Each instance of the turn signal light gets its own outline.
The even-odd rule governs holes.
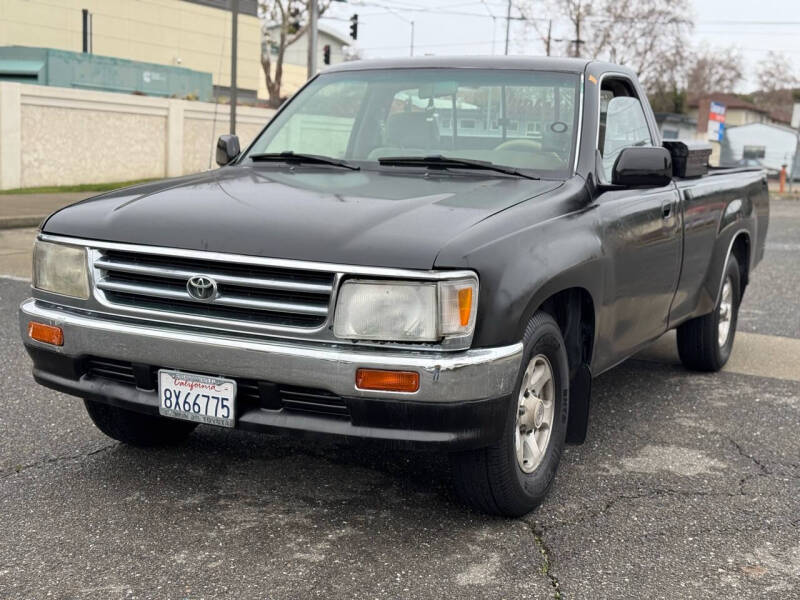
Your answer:
[[[59,327],[36,322],[29,322],[28,330],[28,334],[31,339],[41,342],[57,346],[62,346],[64,341],[62,329]]]
[[[459,290],[457,295],[458,297],[459,313],[460,323],[462,327],[466,327],[469,323],[471,314],[472,302],[472,287],[468,287]]]
[[[356,375],[356,385],[359,389],[383,391],[412,393],[418,391],[419,387],[419,373],[407,371],[392,371],[368,369],[358,369]]]

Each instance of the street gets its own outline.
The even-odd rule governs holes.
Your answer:
[[[381,444],[314,437],[267,436],[200,426],[183,447],[143,450],[120,445],[94,429],[79,400],[34,385],[17,326],[17,305],[29,295],[31,229],[0,231],[0,382],[0,598],[544,598],[800,598],[800,267],[800,201],[774,200],[765,259],[753,274],[743,302],[734,352],[728,367],[719,374],[689,373],[678,364],[673,334],[594,381],[589,436],[585,445],[568,447],[549,497],[539,509],[520,520],[489,518],[461,507],[450,492],[447,457],[431,453],[398,451]]]

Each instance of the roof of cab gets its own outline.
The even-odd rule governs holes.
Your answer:
[[[323,73],[360,70],[385,69],[425,68],[463,68],[488,69],[543,70],[582,73],[591,60],[582,58],[569,58],[514,56],[426,56],[424,57],[413,57],[373,59],[343,62],[324,70]]]

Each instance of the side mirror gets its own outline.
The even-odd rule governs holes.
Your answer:
[[[672,178],[673,173],[671,156],[668,150],[662,147],[637,146],[624,148],[620,153],[613,166],[612,175],[612,185],[628,187],[658,187],[668,185]]]
[[[216,150],[216,161],[218,165],[223,166],[228,164],[240,154],[240,146],[238,138],[236,135],[227,135],[222,135],[218,138]]]

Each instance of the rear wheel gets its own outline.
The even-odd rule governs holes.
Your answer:
[[[123,409],[88,399],[84,401],[88,414],[96,426],[106,435],[123,443],[136,446],[154,446],[175,444],[184,440],[196,427],[196,423],[180,421],[152,415],[147,415]]]
[[[540,504],[545,497],[554,478],[564,446],[568,414],[568,367],[566,350],[559,326],[551,316],[540,311],[533,316],[525,331],[523,359],[514,394],[509,404],[503,436],[499,441],[490,447],[451,454],[456,491],[465,502],[475,509],[487,513],[514,517],[526,514]]]
[[[735,338],[741,294],[739,265],[735,256],[730,255],[726,264],[722,288],[715,309],[711,313],[691,320],[679,326],[677,330],[677,342],[679,355],[684,366],[690,369],[701,371],[718,371],[725,365],[730,356]]]

